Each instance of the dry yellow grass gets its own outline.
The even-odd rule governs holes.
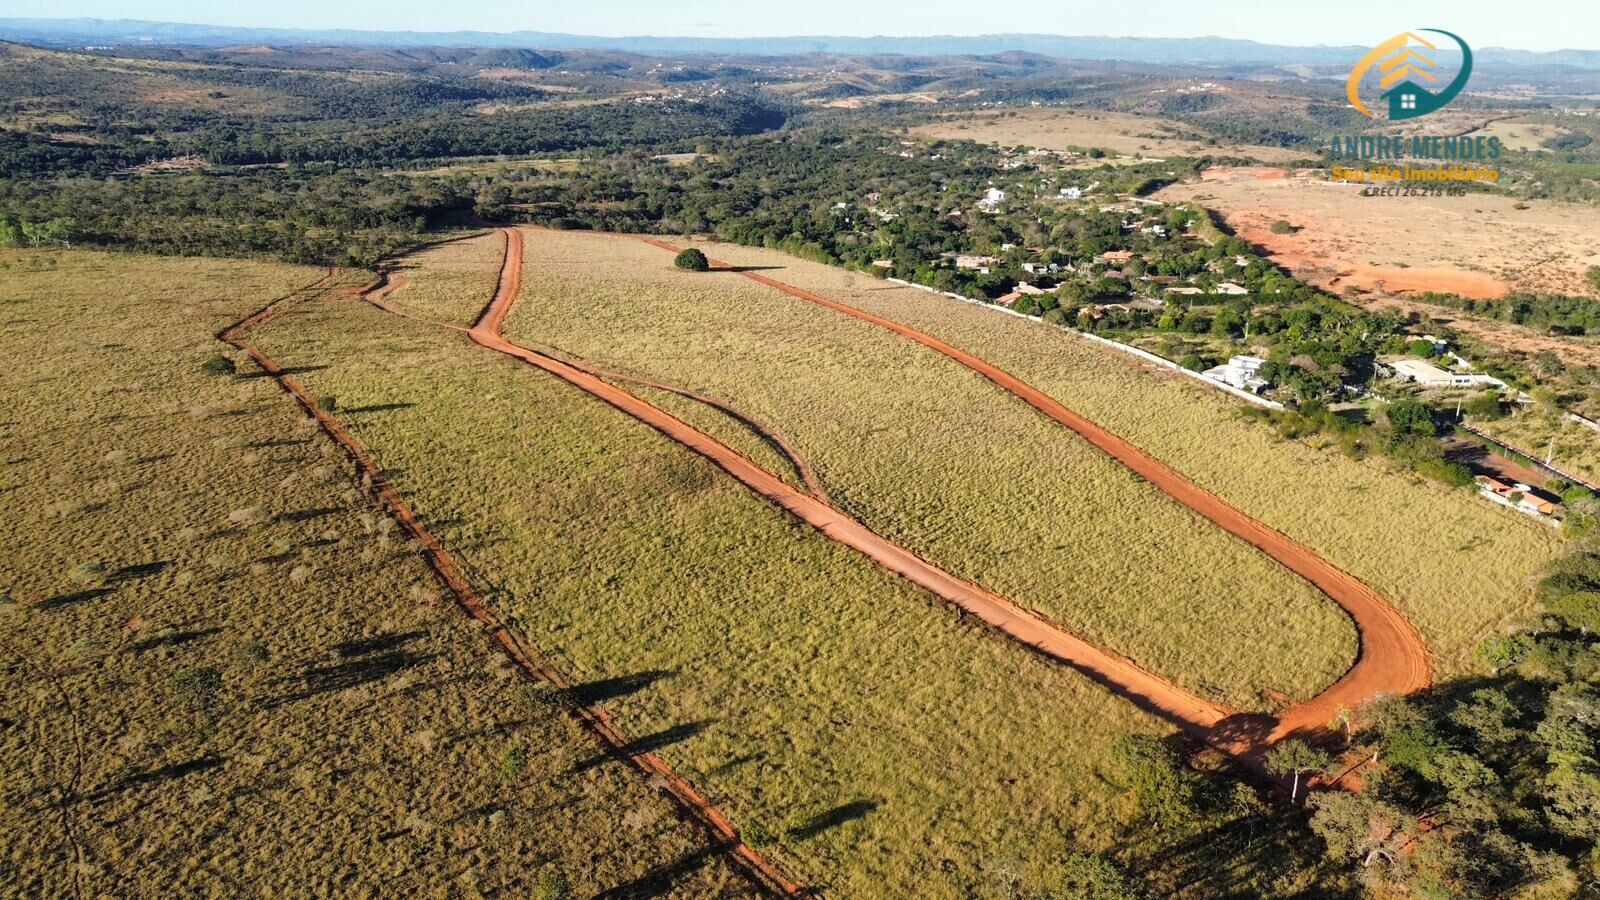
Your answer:
[[[1435,654],[1443,674],[1464,671],[1476,641],[1509,620],[1533,610],[1530,580],[1541,565],[1559,552],[1560,540],[1549,528],[1480,501],[1469,493],[1392,470],[1381,460],[1356,461],[1297,442],[1280,440],[1271,430],[1239,416],[1236,400],[1056,329],[766,250],[717,244],[712,255],[740,264],[782,266],[773,276],[922,329],[988,359],[1147,450],[1243,510],[1299,540],[1384,593],[1414,620]]]
[[[928,137],[969,140],[1011,146],[1026,146],[1056,150],[1100,148],[1121,154],[1152,157],[1226,155],[1253,158],[1265,162],[1282,162],[1304,158],[1304,154],[1282,148],[1223,142],[1213,144],[1188,137],[1201,129],[1163,118],[1122,113],[1054,108],[1015,109],[950,113],[942,116],[935,123],[914,128],[913,133]]]
[[[1543,141],[1567,134],[1568,130],[1550,123],[1509,120],[1503,120],[1490,123],[1486,126],[1471,133],[1471,136],[1498,137],[1508,149],[1530,151],[1544,150]]]
[[[508,360],[450,333],[343,300],[307,305],[260,331],[259,341],[283,363],[308,368],[302,377],[314,392],[338,395],[347,422],[492,600],[581,682],[612,686],[616,715],[731,816],[746,838],[784,862],[801,879],[843,897],[972,897],[1000,891],[1002,866],[1020,872],[1024,890],[1042,892],[1068,845],[1105,846],[1110,814],[1120,801],[1097,776],[1108,746],[1116,736],[1163,726],[1079,676],[979,626],[758,499],[699,457],[544,373]]]
[[[708,392],[779,428],[816,470],[838,505],[921,556],[1016,600],[1184,686],[1242,708],[1271,707],[1264,690],[1305,698],[1333,681],[1355,657],[1353,628],[1332,603],[1260,553],[1239,542],[964,368],[873,326],[848,319],[729,273],[693,273],[673,268],[671,254],[636,241],[585,233],[529,232],[522,298],[510,318],[508,334],[607,367],[668,380]]]
[[[1557,416],[1530,411],[1497,420],[1471,420],[1470,425],[1542,461],[1548,452],[1554,465],[1592,483],[1600,483],[1600,434],[1585,426]]]
[[[82,896],[531,895],[544,872],[560,873],[582,897],[629,886],[695,898],[749,893],[666,801],[630,770],[596,759],[598,749],[559,712],[530,704],[482,635],[442,597],[431,575],[352,485],[349,464],[268,380],[253,376],[243,358],[239,378],[201,374],[201,363],[226,349],[211,334],[267,300],[316,279],[318,270],[262,263],[33,252],[0,255],[0,349],[11,360],[3,428],[7,447],[0,500],[0,881],[15,896]]]

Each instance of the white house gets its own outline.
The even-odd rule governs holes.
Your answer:
[[[1461,387],[1484,386],[1499,388],[1506,388],[1505,382],[1483,373],[1459,372],[1448,371],[1421,359],[1407,358],[1393,361],[1387,364],[1394,370],[1396,380],[1404,382],[1413,382],[1425,387]]]
[[[986,190],[984,198],[979,201],[977,205],[979,209],[985,212],[995,212],[1001,202],[1003,202],[1006,196],[1005,190],[991,187]]]
[[[1266,386],[1267,382],[1259,376],[1259,371],[1266,361],[1262,358],[1246,355],[1237,355],[1230,358],[1226,364],[1209,369],[1202,373],[1207,377],[1239,389],[1255,392]]]
[[[1221,282],[1215,286],[1215,293],[1232,296],[1238,296],[1247,294],[1248,290],[1239,284],[1231,282]]]
[[[1076,200],[1081,199],[1083,195],[1083,189],[1076,187],[1064,187],[1059,190],[1058,195],[1060,199]]]

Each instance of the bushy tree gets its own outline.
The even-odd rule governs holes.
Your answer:
[[[1431,436],[1436,433],[1431,410],[1419,401],[1411,400],[1399,400],[1386,407],[1386,418],[1396,433],[1404,435]]]
[[[1072,853],[1063,864],[1060,876],[1048,896],[1052,900],[1138,900],[1142,895],[1133,885],[1125,872],[1114,862],[1101,856],[1087,853]]]
[[[1302,777],[1307,774],[1326,770],[1333,760],[1326,751],[1312,747],[1299,739],[1290,739],[1283,742],[1267,753],[1266,768],[1271,774],[1292,777],[1291,802],[1297,801]]]
[[[679,253],[673,263],[679,268],[693,271],[704,272],[709,270],[710,266],[709,260],[703,252],[696,248],[687,248]]]
[[[206,360],[201,367],[201,371],[210,375],[231,375],[236,373],[236,365],[232,359],[221,355],[214,355]]]

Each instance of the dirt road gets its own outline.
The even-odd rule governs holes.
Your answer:
[[[572,696],[573,683],[561,672],[541,663],[468,581],[462,569],[428,529],[361,444],[332,414],[316,406],[315,397],[266,353],[247,341],[248,331],[283,314],[295,302],[328,290],[337,275],[332,269],[326,277],[269,305],[218,333],[217,338],[245,352],[291,397],[350,458],[358,472],[368,478],[372,495],[421,551],[425,561],[467,614],[480,624],[493,643],[526,677],[551,684],[566,696]],[[780,896],[809,897],[811,893],[742,841],[730,820],[653,752],[638,750],[638,744],[617,727],[606,710],[598,705],[573,704],[567,708],[611,756],[630,764],[677,803],[687,816],[707,831],[714,851],[727,853],[735,868],[761,888]],[[384,280],[365,289],[352,289],[350,293],[370,298],[376,294],[381,308],[408,318],[419,318],[382,306]]]
[[[1233,711],[1182,690],[1119,655],[1095,646],[1003,597],[954,576],[889,541],[827,503],[782,481],[732,448],[644,400],[576,366],[508,340],[502,334],[504,320],[517,299],[521,274],[522,238],[520,230],[507,227],[507,256],[496,293],[469,334],[474,342],[540,368],[616,408],[707,459],[759,495],[770,500],[833,539],[860,552],[883,567],[975,615],[983,621],[1043,653],[1066,662],[1118,694],[1207,741],[1217,740],[1221,723],[1238,718]],[[1224,744],[1224,748],[1245,756],[1254,746]]]
[[[1080,436],[1182,504],[1270,556],[1312,584],[1348,613],[1356,626],[1360,644],[1356,664],[1331,687],[1314,698],[1283,711],[1262,736],[1265,718],[1246,722],[1236,717],[1230,726],[1242,726],[1243,734],[1214,734],[1207,739],[1255,755],[1261,742],[1272,743],[1291,737],[1316,738],[1327,735],[1327,725],[1341,708],[1352,710],[1381,693],[1412,693],[1430,684],[1431,661],[1425,644],[1413,625],[1376,591],[1289,537],[1252,518],[1132,444],[1083,417],[1031,385],[969,353],[905,325],[820,296],[753,271],[737,271],[740,275],[798,298],[884,328],[934,350],[981,375]],[[643,236],[639,239],[675,254],[683,249],[669,242]],[[1218,725],[1200,718],[1193,723],[1210,729]],[[724,262],[712,261],[718,268],[735,269]]]
[[[824,486],[806,459],[776,431],[722,400],[672,384],[615,371],[602,369],[549,353],[544,354],[564,362],[572,367],[611,381],[621,381],[671,393],[716,409],[742,425],[785,458],[811,494],[827,503],[830,499]],[[362,296],[372,305],[393,315],[453,331],[468,332],[470,328],[419,316],[394,306],[389,301],[410,283],[405,277],[384,272],[379,283],[363,292]]]

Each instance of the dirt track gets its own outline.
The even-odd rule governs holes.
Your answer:
[[[875,533],[827,503],[784,482],[732,448],[644,400],[576,366],[507,340],[502,333],[504,320],[516,300],[520,286],[522,241],[520,230],[507,227],[507,258],[495,296],[468,334],[476,343],[536,366],[620,410],[701,455],[751,489],[837,541],[859,551],[887,569],[967,611],[1018,640],[1071,665],[1117,693],[1209,741],[1218,735],[1217,725],[1235,716],[1233,711],[1183,691],[1127,659],[1082,640],[1007,599],[954,576]]]
[[[807,461],[777,432],[724,401],[668,383],[603,369],[547,353],[572,367],[605,379],[635,384],[671,393],[716,409],[744,426],[785,458],[813,496],[826,502],[830,499],[824,486]],[[409,285],[405,276],[385,273],[380,283],[363,292],[362,296],[371,304],[384,311],[403,318],[459,332],[468,332],[470,328],[425,318],[395,307],[386,301]]]
[[[526,677],[551,684],[569,697],[574,685],[564,674],[539,662],[470,584],[461,569],[390,482],[359,441],[336,418],[316,405],[314,396],[263,351],[248,342],[245,335],[253,328],[279,317],[295,301],[328,290],[337,274],[332,268],[324,278],[270,304],[217,334],[217,338],[249,354],[345,452],[360,473],[370,480],[370,492],[421,550],[425,561],[461,606]],[[643,750],[614,724],[608,712],[597,705],[573,705],[567,708],[612,757],[625,761],[645,775],[711,836],[713,851],[726,853],[737,870],[767,891],[783,896],[808,897],[812,894],[743,842],[729,819],[654,753]],[[385,280],[366,288],[350,291],[375,301],[384,310],[409,318],[426,321],[383,305]]]
[[[974,371],[1076,433],[1190,509],[1272,557],[1322,591],[1350,615],[1358,631],[1360,645],[1356,664],[1330,688],[1308,701],[1285,710],[1275,719],[1235,716],[1225,723],[1210,719],[1216,708],[1188,722],[1190,730],[1206,729],[1208,741],[1235,754],[1253,759],[1265,746],[1293,736],[1311,739],[1323,737],[1340,707],[1351,710],[1383,693],[1412,693],[1429,685],[1431,665],[1427,647],[1413,625],[1377,592],[1292,539],[1240,511],[1135,446],[1081,416],[1039,390],[979,358],[915,329],[803,290],[752,271],[738,271],[745,277],[790,295],[889,330],[936,351]],[[1163,681],[1159,687],[1135,680],[1127,685],[1133,693],[1168,694],[1177,690]],[[683,249],[668,242],[643,236],[637,238],[674,253]],[[712,261],[718,268],[735,269],[724,262]],[[1198,698],[1186,697],[1181,705],[1191,704]]]

